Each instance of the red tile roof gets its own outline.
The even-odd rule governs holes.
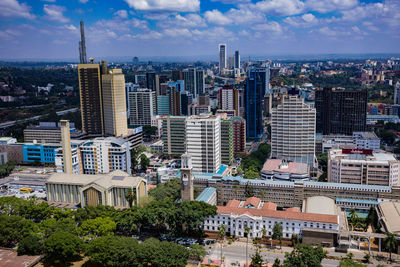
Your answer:
[[[248,214],[252,216],[257,216],[273,218],[280,219],[297,220],[318,222],[323,223],[327,223],[338,224],[338,216],[334,215],[330,215],[311,213],[306,213],[290,211],[284,211],[265,209],[257,209],[239,208],[223,206],[217,206],[217,213],[227,215],[234,214],[239,215]]]
[[[286,211],[296,212],[300,212],[300,209],[295,207],[291,208],[286,209]]]
[[[241,201],[233,199],[234,200],[229,200],[226,206],[227,207],[239,207],[239,206],[241,202]]]
[[[276,210],[277,205],[275,203],[271,202],[265,202],[263,205],[262,209],[272,210]]]
[[[277,172],[288,173],[303,174],[308,172],[308,165],[305,163],[288,162],[287,167],[281,168],[279,168],[283,160],[279,159],[269,159],[264,163],[262,171],[273,171]]]
[[[258,208],[261,201],[262,200],[256,197],[250,197],[249,199],[248,197],[243,205],[243,207],[245,207],[249,205],[249,204],[256,208]]]

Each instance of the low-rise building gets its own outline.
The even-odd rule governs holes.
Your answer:
[[[52,164],[50,165],[55,164],[55,155],[56,155],[55,151],[56,149],[61,147],[61,143],[38,143],[35,142],[31,143],[24,143],[22,144],[23,156],[23,161],[27,163],[33,163]]]
[[[264,202],[260,199],[255,197],[250,197],[243,201],[233,199],[228,202],[226,206],[217,206],[217,215],[215,216],[206,218],[204,222],[204,230],[211,232],[218,232],[221,224],[226,225],[226,230],[228,234],[238,237],[246,237],[245,230],[246,226],[250,228],[249,237],[254,238],[256,237],[261,238],[263,229],[265,229],[268,236],[272,236],[274,224],[277,223],[282,225],[283,233],[283,238],[290,238],[295,234],[302,238],[302,228],[339,230],[339,215],[302,212],[298,209],[292,208],[285,210],[277,210],[277,204],[270,202]]]
[[[8,137],[0,137],[0,146],[3,145],[8,145],[15,144],[17,143],[17,139],[16,138]]]
[[[376,209],[379,220],[379,223],[385,232],[393,233],[399,236],[400,236],[400,202],[389,201],[385,201],[380,203],[379,203]]]
[[[146,180],[140,177],[132,177],[127,173],[118,170],[107,174],[88,175],[82,174],[73,174],[57,173],[52,175],[47,179],[46,183],[47,199],[50,204],[56,204],[60,203],[69,204],[72,206],[81,205],[81,207],[90,206],[96,206],[100,205],[113,206],[117,208],[129,208],[129,204],[125,197],[128,189],[132,188],[136,196],[135,205],[139,204],[141,198],[147,196],[147,184]]]
[[[27,126],[24,130],[24,142],[30,143],[35,141],[39,143],[61,143],[61,133],[60,124],[56,124],[55,122],[39,122],[39,125],[31,125]],[[78,138],[83,134],[75,130],[74,123],[70,123],[71,138]]]
[[[380,138],[373,132],[353,132],[353,140],[356,147],[360,149],[369,149],[376,150],[380,149]]]
[[[279,159],[268,159],[264,164],[263,168],[261,171],[261,179],[279,180],[284,181],[297,181],[301,180],[305,181],[310,179],[309,165],[305,163],[289,162],[285,160]]]
[[[393,154],[383,151],[363,149],[333,149],[329,151],[328,158],[328,182],[357,184],[374,185],[384,185],[395,186],[399,185],[400,163]]]

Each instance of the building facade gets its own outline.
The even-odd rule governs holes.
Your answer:
[[[366,131],[367,105],[367,99],[368,93],[366,90],[360,91],[334,90],[331,88],[325,88],[322,90],[317,90],[315,93],[315,105],[317,113],[316,119],[317,131],[325,135],[334,134],[341,134],[352,135],[354,131]]]
[[[306,163],[314,167],[315,153],[315,121],[316,111],[304,103],[303,99],[295,95],[288,95],[282,99],[282,103],[272,110],[271,121],[271,157],[276,158],[289,160],[301,163]]]
[[[226,44],[219,44],[219,72],[221,73],[223,69],[227,68],[227,53]]]
[[[232,163],[233,159],[233,123],[231,120],[225,119],[221,119],[221,163],[226,165],[230,165]]]
[[[186,152],[186,116],[161,116],[162,124],[162,131],[161,138],[163,142],[163,152],[167,155],[173,157],[179,157]]]
[[[192,159],[193,169],[195,172],[214,173],[218,172],[221,165],[221,120],[219,116],[205,115],[200,115],[196,116],[191,116],[186,119],[186,152],[191,155]]]
[[[204,87],[205,83],[204,70],[200,69],[192,68],[188,69],[183,70],[183,78],[184,82],[185,90],[186,91],[190,92],[194,97],[196,97],[201,94],[204,94],[205,89]]]
[[[136,92],[129,92],[130,112],[130,125],[136,125],[141,126],[148,125],[152,125],[152,122],[155,118],[156,111],[155,104],[156,106],[155,96],[155,92],[148,89],[140,89]]]
[[[328,154],[328,182],[372,185],[393,186],[399,186],[400,163],[393,154],[383,151],[374,151],[367,149],[331,149]]]
[[[61,147],[61,143],[57,144],[45,143],[25,143],[22,145],[23,155],[23,161],[27,163],[41,163],[53,165],[55,164],[55,149]]]
[[[234,154],[242,154],[246,153],[246,121],[241,117],[232,117],[231,120],[233,124],[233,150]]]
[[[219,104],[220,102],[219,108],[223,110],[235,110],[235,116],[239,116],[240,115],[239,96],[239,91],[235,89],[222,87],[219,92]]]

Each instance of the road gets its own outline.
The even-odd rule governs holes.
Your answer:
[[[0,129],[2,129],[13,126],[17,124],[19,124],[32,121],[38,120],[42,117],[47,115],[39,115],[37,116],[36,116],[28,118],[15,121],[11,121],[3,123],[0,124]],[[80,108],[72,108],[70,109],[64,110],[56,112],[58,116],[68,113],[77,111]]]
[[[246,259],[246,243],[237,241],[230,245],[225,243],[222,251],[223,257],[225,257],[226,266],[239,266],[235,263],[239,262],[241,267],[245,265]],[[285,252],[289,252],[293,249],[289,247],[283,247],[282,250],[278,248],[273,249],[262,247],[261,250],[261,254],[265,262],[272,264],[277,257],[283,264]],[[210,258],[214,260],[219,260],[221,256],[221,247],[219,243],[211,246],[211,250],[208,246],[207,250],[207,254],[206,258]],[[339,266],[339,260],[329,259],[322,259],[322,266],[331,267],[335,267]],[[251,263],[251,257],[255,252],[255,246],[249,242],[248,249],[248,262]],[[346,255],[343,253],[338,253],[331,249],[327,249],[331,256],[345,257]],[[356,258],[362,259],[364,252],[352,251]],[[368,266],[375,266],[379,263],[375,260]]]

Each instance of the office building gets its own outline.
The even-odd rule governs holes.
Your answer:
[[[239,69],[241,68],[240,63],[240,57],[239,50],[236,50],[234,56],[234,67],[235,69]]]
[[[161,116],[162,124],[162,131],[161,138],[163,142],[163,153],[171,157],[175,157],[177,158],[184,154],[186,150],[186,116]]]
[[[328,152],[328,182],[339,183],[374,185],[391,186],[399,186],[400,162],[396,159],[395,155],[384,151],[375,151],[368,149],[344,149],[333,149]]]
[[[192,68],[188,69],[183,70],[183,78],[184,82],[185,90],[186,91],[190,92],[194,97],[196,97],[201,94],[204,94],[205,90],[204,86],[205,84],[204,70],[200,69]]]
[[[129,92],[135,92],[140,88],[138,84],[130,83],[125,83],[126,93],[126,98],[127,114],[127,118],[129,121],[130,117],[130,107],[129,96]]]
[[[197,172],[212,173],[218,172],[221,164],[221,120],[219,116],[205,115],[200,115],[196,116],[191,116],[186,119],[186,152],[192,156],[193,171]]]
[[[128,129],[128,133],[127,135],[122,137],[122,138],[130,143],[130,150],[135,149],[139,146],[143,144],[143,127],[141,126],[131,129]]]
[[[16,162],[14,163],[19,164],[23,163],[23,153],[22,144],[18,143],[5,144],[1,144],[2,140],[7,139],[5,140],[9,139],[9,137],[2,137],[4,138],[0,138],[0,153],[2,153],[5,161],[12,162]],[[15,138],[10,138],[12,139],[14,139]]]
[[[218,233],[220,224],[226,225],[226,229],[227,235],[238,237],[245,237],[245,229],[247,226],[250,230],[248,234],[250,238],[262,238],[264,229],[267,236],[272,236],[275,223],[281,224],[283,237],[288,239],[295,235],[302,239],[303,228],[312,229],[320,229],[339,230],[340,226],[339,218],[340,218],[338,209],[333,201],[328,198],[324,200],[332,211],[328,214],[318,213],[302,212],[297,208],[289,208],[285,210],[277,210],[277,205],[272,202],[264,202],[260,199],[256,197],[250,197],[243,201],[234,199],[229,201],[225,206],[217,206],[217,215],[205,218],[203,229],[207,232],[213,232]]]
[[[189,112],[188,109],[188,105],[192,104],[193,100],[193,99],[192,95],[188,92],[186,91],[182,91],[180,95],[181,115],[186,116],[187,116]]]
[[[368,92],[365,90],[359,91],[339,90],[335,90],[331,88],[325,88],[322,90],[315,91],[315,105],[317,113],[316,119],[317,125],[317,132],[327,135],[332,134],[342,134],[351,135],[357,131],[366,131],[367,101]]]
[[[394,104],[396,105],[400,105],[400,83],[399,81],[395,84],[394,91]]]
[[[157,115],[170,115],[170,96],[168,95],[161,95],[157,96],[157,107],[158,105],[157,111],[158,111]]]
[[[226,44],[219,44],[219,70],[221,74],[222,70],[226,68],[227,66],[227,57]]]
[[[239,99],[239,91],[235,89],[224,86],[224,87],[220,89],[219,94],[219,108],[223,110],[235,110],[235,116],[239,116],[240,114]]]
[[[55,161],[56,171],[59,172],[79,174],[83,172],[81,167],[83,166],[81,159],[80,149],[78,148],[86,141],[80,140],[70,140],[69,145],[69,150],[66,155],[64,152],[65,147],[68,147],[68,142],[63,143],[61,147],[55,149]],[[64,159],[67,163],[67,167],[64,163]]]
[[[235,64],[234,60],[235,60],[234,56],[229,56],[228,59],[228,65],[227,65],[230,70],[234,69],[234,64]]]
[[[180,116],[181,114],[182,107],[181,106],[181,93],[184,92],[184,82],[183,80],[179,80],[176,82],[168,82],[168,87],[169,105],[170,111],[169,109],[169,114],[175,116]]]
[[[221,119],[221,163],[226,165],[230,165],[232,163],[233,159],[233,123],[231,120],[227,119]]]
[[[206,114],[210,114],[211,112],[211,107],[209,105],[205,106],[201,106],[197,104],[189,104],[188,107],[188,114],[189,116],[194,115]]]
[[[241,117],[232,117],[231,120],[233,124],[233,150],[234,154],[242,154],[246,153],[246,121]]]
[[[228,117],[226,118],[230,118],[236,116],[236,111],[234,110],[226,110],[218,109],[217,111],[216,109],[215,115],[223,115]]]
[[[61,136],[60,123],[50,122],[39,122],[39,125],[28,125],[24,130],[24,141],[28,143],[36,142],[43,143],[61,143]],[[70,135],[74,138],[80,138],[83,134],[75,130],[75,126],[74,123],[70,123]]]
[[[147,72],[146,75],[146,88],[150,89],[150,90],[158,93],[159,91],[159,76],[154,72]]]
[[[171,77],[173,81],[183,80],[183,74],[181,70],[172,70],[171,73]]]
[[[376,150],[380,149],[380,138],[373,132],[353,132],[353,138],[355,146],[360,149],[367,149]]]
[[[130,112],[130,125],[137,125],[142,126],[147,125],[151,126],[152,122],[155,118],[156,110],[155,106],[156,104],[155,97],[155,93],[149,89],[140,89],[136,92],[129,92]]]
[[[310,179],[310,175],[309,168],[308,164],[304,163],[290,162],[280,159],[268,159],[264,164],[261,173],[261,179],[267,179],[281,181],[306,181]]]
[[[86,49],[85,40],[84,27],[84,23],[81,19],[80,24],[80,28],[81,40],[79,42],[79,49],[80,63],[83,64],[87,63]]]
[[[306,163],[314,167],[315,151],[315,121],[316,111],[304,103],[304,100],[296,95],[288,95],[282,98],[282,103],[275,108],[272,109],[271,124],[271,158],[285,159],[300,163]]]
[[[400,223],[399,225],[400,217],[400,202],[390,201],[383,201],[378,204],[376,208],[378,219],[379,225],[383,228],[385,232],[390,233],[392,233],[398,236],[400,235]]]
[[[104,123],[103,112],[103,106],[101,82],[101,76],[100,65],[96,63],[91,63],[87,64],[78,64],[78,78],[79,82],[80,102],[82,122],[82,132],[93,135],[104,135],[104,128],[103,121]]]
[[[107,69],[102,75],[102,85],[104,126],[104,134],[110,136],[119,137],[127,135],[128,131],[127,122],[127,107],[123,104],[126,103],[125,77],[121,69]]]
[[[361,149],[369,149],[376,150],[380,149],[380,138],[373,132],[353,132],[353,135],[349,136],[350,135],[339,135],[341,134],[334,135],[334,134],[323,136],[321,134],[317,134],[316,139],[316,153],[317,155],[328,152],[331,149],[338,149],[344,147],[356,148]]]
[[[138,84],[139,86],[139,88],[146,88],[147,86],[147,82],[146,75],[144,74],[136,74],[135,77],[135,84]]]
[[[60,143],[55,144],[53,143],[38,143],[35,142],[31,143],[22,143],[23,161],[26,163],[40,163],[48,165],[54,165],[55,161],[55,149],[62,147]]]
[[[122,171],[115,171],[108,174],[87,175],[83,174],[70,174],[60,173],[52,174],[46,181],[47,201],[51,204],[59,204],[68,205],[68,207],[74,207],[80,205],[80,207],[101,205],[106,206],[112,206],[116,208],[129,208],[129,204],[125,196],[129,189],[133,189],[136,197],[133,205],[139,205],[141,199],[147,196],[147,181],[140,177],[133,177]]]
[[[263,108],[262,103],[264,95],[267,89],[267,69],[263,67],[251,67],[248,71],[248,76],[246,82],[244,97],[245,101],[245,112],[244,117],[246,120],[246,133],[248,137],[253,138],[259,138],[263,133],[264,128],[262,112]]]

